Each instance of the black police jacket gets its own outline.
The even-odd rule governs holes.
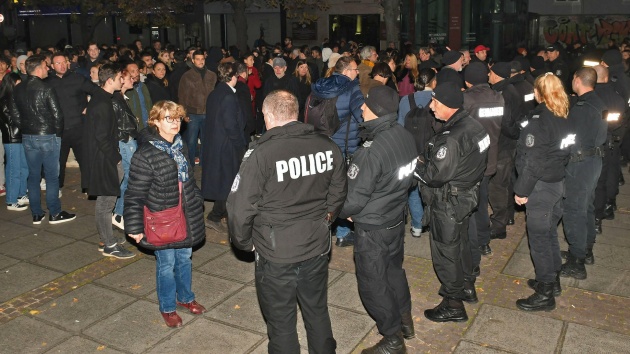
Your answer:
[[[71,129],[82,125],[84,117],[83,112],[87,106],[88,101],[87,96],[92,95],[100,88],[82,75],[68,71],[61,77],[54,75],[49,76],[44,82],[54,89],[55,91],[64,116],[64,129]]]
[[[614,139],[622,137],[625,134],[624,119],[628,119],[625,115],[627,106],[625,101],[621,95],[616,91],[612,83],[608,82],[609,83],[597,83],[595,87],[595,91],[603,102],[605,107],[604,118],[608,127],[609,137]]]
[[[498,154],[498,143],[501,133],[501,125],[505,109],[504,97],[499,93],[491,89],[488,84],[478,84],[464,91],[464,103],[463,108],[470,113],[470,115],[480,123],[488,134],[490,138],[490,146],[488,150],[488,159],[484,176],[491,176],[495,174],[496,170]]]
[[[570,92],[571,88],[569,77],[569,67],[561,58],[557,58],[557,59],[550,63],[550,71],[555,75],[560,78],[561,81],[565,87],[565,91]]]
[[[541,103],[531,112],[527,120],[522,122],[523,128],[517,146],[516,167],[519,175],[514,185],[514,193],[521,197],[528,197],[539,180],[549,183],[563,181],[565,174],[565,167],[569,159],[570,147],[575,143],[575,134],[571,132],[568,120],[554,115],[547,107],[545,103]]]
[[[536,107],[537,103],[534,96],[534,88],[532,83],[525,78],[527,77],[523,74],[517,74],[509,79],[509,83],[511,83],[514,87],[520,96],[522,100],[521,111],[521,117],[525,117]]]
[[[516,141],[519,137],[520,131],[519,123],[525,118],[522,107],[523,101],[519,93],[507,78],[491,86],[494,90],[501,93],[504,99],[505,107],[501,130],[501,135],[499,139],[499,150],[510,150],[516,148]]]
[[[112,97],[112,104],[117,121],[117,139],[120,141],[128,142],[130,138],[137,138],[138,134],[138,121],[126,101],[129,98],[123,97],[122,92],[115,92]]]
[[[29,75],[25,81],[15,87],[14,92],[14,101],[10,103],[10,110],[12,115],[23,134],[28,135],[55,135],[61,138],[64,128],[64,117],[55,91],[42,80],[38,77]]]
[[[328,252],[330,248],[330,241],[327,214],[331,214],[330,220],[338,215],[346,196],[347,190],[344,159],[337,145],[328,137],[314,132],[313,126],[298,122],[291,122],[286,125],[269,129],[263,136],[250,146],[231,187],[227,202],[229,234],[232,242],[237,248],[250,251],[254,248],[264,258],[275,263],[291,263],[300,262]]]
[[[466,110],[460,109],[445,123],[441,131],[436,134],[428,143],[425,152],[424,163],[420,162],[416,168],[415,177],[426,186],[433,188],[470,188],[476,185],[483,177],[487,162],[487,156],[490,145],[490,138],[480,123],[474,120]]]
[[[609,82],[614,86],[616,91],[623,97],[627,105],[630,105],[630,79],[625,73],[625,69],[622,63],[621,63],[609,66]]]
[[[413,177],[417,156],[417,150],[414,138],[407,130],[397,123],[397,114],[390,114],[359,124],[364,129],[360,134],[365,140],[362,146],[354,153],[352,162],[348,169],[348,193],[340,217],[344,218],[351,217],[355,224],[366,230],[375,230],[391,226],[402,220],[404,208],[408,199],[408,191],[414,182]]]
[[[607,134],[607,125],[603,113],[605,106],[595,91],[591,91],[579,96],[569,111],[568,120],[572,132],[576,134],[575,143],[571,148],[572,154],[584,153],[597,147],[602,147],[606,140]]]

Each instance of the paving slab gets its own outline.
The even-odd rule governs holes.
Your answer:
[[[76,239],[83,239],[89,236],[94,235],[98,233],[95,224],[95,220],[93,215],[86,215],[82,213],[74,220],[69,222],[56,225],[46,225],[46,228],[48,231]]]
[[[210,260],[214,259],[230,250],[230,247],[226,245],[222,245],[210,242],[206,242],[201,248],[193,250],[192,260],[193,264],[193,270],[204,264]]]
[[[39,230],[32,227],[21,225],[11,222],[0,222],[0,244],[2,244],[28,234],[33,234],[39,232]]]
[[[78,336],[74,336],[51,349],[51,350],[46,353],[81,354],[89,353],[110,354],[122,354],[123,352],[109,348],[107,345],[99,343]]]
[[[24,259],[22,260],[29,259],[35,256],[52,251],[60,247],[68,244],[74,241],[73,239],[42,230],[38,232],[27,234],[13,240],[4,243],[0,249],[0,252],[15,258]]]
[[[32,261],[38,264],[61,271],[65,273],[69,273],[99,260],[103,258],[102,253],[97,252],[93,244],[81,241],[78,241],[59,248],[50,252],[47,252],[32,259]]]
[[[623,247],[616,245],[597,243],[593,250],[595,258],[595,264],[600,266],[619,269],[630,270],[630,247]],[[630,239],[630,233],[628,233],[626,238]]]
[[[247,353],[257,343],[265,338],[260,334],[250,332],[212,321],[206,318],[200,318],[176,333],[165,341],[161,342],[148,352],[157,354],[168,353]]]
[[[359,295],[357,282],[355,274],[345,273],[340,279],[330,286],[328,293],[328,300],[330,305],[352,310],[361,313],[367,313],[362,303]]]
[[[375,326],[375,324],[371,317],[366,314],[362,314],[335,307],[329,306],[333,335],[337,342],[337,353],[350,353],[354,348]],[[306,345],[306,338],[303,342]],[[329,304],[330,306],[330,296],[329,298]]]
[[[213,260],[212,260],[197,268],[197,270],[210,274],[222,277],[227,279],[234,280],[245,283],[251,282],[255,278],[254,272],[255,266],[254,262],[247,262],[237,259],[232,252],[227,252]]]
[[[259,307],[255,286],[246,286],[234,295],[228,298],[211,310],[207,312],[204,316],[238,327],[261,333],[266,333],[266,325],[261,311]]]
[[[515,310],[484,304],[480,309],[473,323],[465,334],[464,338],[477,344],[486,345],[505,350],[517,350],[522,353],[553,353],[556,349],[563,326],[563,322],[561,321]]]
[[[0,303],[11,299],[25,292],[47,283],[63,275],[62,273],[31,264],[22,262],[9,267],[0,272]]]
[[[630,352],[630,336],[609,332],[577,324],[573,323],[569,323],[565,336],[561,353],[571,354],[594,353],[626,353]]]
[[[61,327],[67,330],[78,334],[82,330],[99,320],[112,314],[119,310],[123,306],[135,301],[135,298],[92,284],[88,284],[66,294],[52,302],[39,307],[37,317]]]
[[[16,263],[20,262],[20,260],[13,258],[0,254],[0,270],[3,270],[7,268],[12,265],[16,264]]]
[[[406,232],[405,238],[404,251],[405,255],[410,256],[431,260],[430,241],[430,235],[428,232],[421,234],[421,238],[418,238],[411,236],[410,232]]]
[[[13,354],[18,353],[22,354],[41,353],[63,341],[72,335],[64,331],[27,316],[22,316],[0,326],[0,353],[5,354]]]
[[[458,354],[495,354],[512,353],[510,352],[501,350],[485,346],[478,345],[467,341],[461,341],[453,353]]]
[[[144,296],[156,290],[156,279],[155,270],[156,264],[154,260],[146,258],[136,262],[95,281],[96,283],[108,286],[135,296]]]
[[[97,323],[83,332],[84,334],[89,336],[99,342],[109,343],[112,348],[133,353],[142,353],[153,347],[156,343],[182,329],[174,329],[167,327],[162,318],[157,305],[151,302],[144,300],[139,300],[112,315]],[[192,320],[193,316],[185,312],[178,312],[184,323],[185,324]]]

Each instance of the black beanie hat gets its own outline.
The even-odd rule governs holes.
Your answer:
[[[500,77],[506,79],[506,78],[510,78],[511,74],[511,64],[506,62],[497,62],[492,66],[490,70]]]
[[[464,77],[465,81],[473,85],[488,83],[488,70],[487,65],[481,62],[473,62],[467,66],[464,73]]]
[[[616,49],[612,49],[605,51],[601,59],[606,65],[610,66],[620,64],[622,61],[622,56],[620,51]]]
[[[450,108],[457,109],[461,108],[463,104],[463,94],[460,88],[456,83],[450,82],[445,82],[442,84],[440,84],[433,90],[432,95],[435,99],[446,106]]]
[[[444,53],[442,57],[442,61],[443,65],[450,65],[455,63],[461,58],[462,54],[458,51],[452,51],[452,50]]]
[[[399,95],[395,90],[385,85],[377,86],[370,89],[365,99],[365,103],[370,110],[376,115],[380,117],[388,114],[397,113],[399,104]]]

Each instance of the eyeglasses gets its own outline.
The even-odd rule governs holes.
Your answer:
[[[170,115],[168,115],[164,117],[167,123],[181,122],[183,119],[184,118],[180,116],[173,118],[172,119]]]

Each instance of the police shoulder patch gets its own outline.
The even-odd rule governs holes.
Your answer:
[[[526,137],[525,143],[527,147],[533,147],[535,143],[535,138],[533,134],[528,134]]]
[[[541,116],[539,115],[533,115],[532,117],[533,119],[537,119]]]
[[[243,162],[245,162],[254,150],[255,149],[248,149],[245,153],[243,158],[242,161]]]
[[[231,188],[231,192],[236,192],[238,189],[240,181],[240,174],[238,174],[236,175]]]
[[[443,146],[439,148],[436,154],[436,158],[439,160],[441,160],[445,158],[447,153],[447,147],[445,146]]]
[[[364,142],[362,146],[368,148],[372,145],[373,141],[369,140],[368,140]]]
[[[347,175],[350,179],[355,179],[358,175],[359,171],[359,167],[355,164],[354,163],[348,168]]]
[[[555,76],[556,75],[557,76],[561,76],[562,74],[562,70],[556,70]]]

